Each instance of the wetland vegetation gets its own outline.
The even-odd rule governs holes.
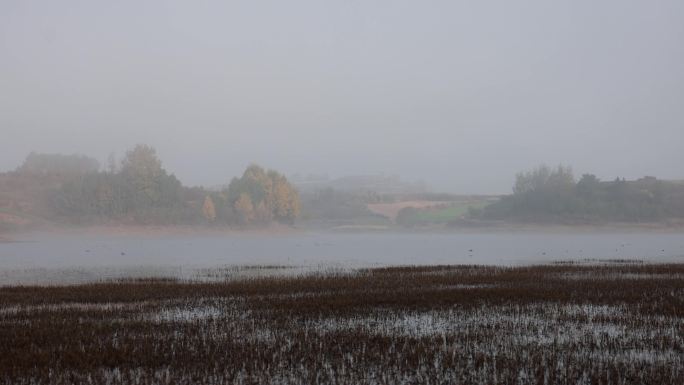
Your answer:
[[[233,270],[207,271],[206,279],[180,280],[175,278],[129,279],[62,286],[8,286],[0,288],[0,384],[265,384],[322,384],[345,383],[374,384],[460,383],[481,384],[507,383],[528,384],[616,384],[677,383],[684,375],[684,264],[650,264],[632,260],[588,260],[580,262],[566,261],[548,265],[517,267],[473,266],[407,266],[325,272],[240,278]],[[243,270],[290,270],[285,266],[252,266]]]

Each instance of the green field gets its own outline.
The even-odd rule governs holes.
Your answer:
[[[412,225],[431,224],[444,224],[461,218],[467,215],[470,209],[480,209],[490,204],[492,202],[481,200],[473,201],[455,202],[441,206],[419,209],[413,209],[408,216],[403,218],[403,223]]]

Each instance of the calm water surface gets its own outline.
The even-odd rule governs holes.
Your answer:
[[[61,236],[37,234],[25,237],[26,241],[0,244],[0,284],[41,282],[43,275],[47,281],[79,281],[111,276],[120,276],[186,274],[193,269],[205,269],[221,266],[248,265],[283,265],[313,268],[349,268],[375,266],[416,264],[475,264],[508,265],[541,263],[560,260],[607,259],[638,259],[655,262],[684,262],[684,235],[671,233],[439,233],[298,233],[278,236],[256,235],[234,235],[153,237],[121,236]]]

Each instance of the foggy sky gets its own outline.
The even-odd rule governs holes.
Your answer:
[[[515,172],[543,163],[571,165],[577,174],[592,172],[603,178],[653,176],[684,180],[684,2],[680,0],[454,1],[52,1],[1,0],[0,9],[0,170],[15,169],[30,151],[88,154],[103,162],[112,151],[121,157],[125,150],[140,142],[155,146],[167,169],[187,184],[222,185],[252,161],[291,174],[398,174],[408,180],[423,180],[435,189],[466,193],[509,193]]]

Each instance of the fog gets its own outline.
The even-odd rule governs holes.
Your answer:
[[[166,169],[176,174],[185,184],[222,185],[252,161],[275,168],[287,175],[316,173],[333,176],[386,173],[427,182],[433,189],[465,193],[509,193],[515,172],[543,163],[572,165],[576,173],[591,172],[603,178],[654,176],[667,179],[684,179],[684,70],[684,3],[680,1],[434,1],[328,2],[312,1],[156,2],[36,1],[4,0],[0,6],[0,170],[15,169],[30,151],[87,154],[104,162],[111,152],[119,155],[140,141],[156,147]]]

